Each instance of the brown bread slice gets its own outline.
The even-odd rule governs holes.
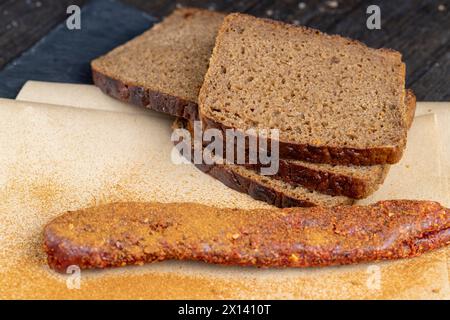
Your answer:
[[[271,177],[292,185],[299,185],[308,189],[335,196],[345,196],[356,199],[364,198],[376,191],[383,182],[389,170],[390,165],[382,165],[364,166],[348,165],[350,166],[310,163],[305,161],[280,159],[279,164],[279,170],[277,174]],[[416,104],[415,97],[412,90],[407,90],[405,104],[407,109],[406,116],[409,128],[413,120]],[[182,127],[187,128],[193,135],[192,127],[188,121],[179,118],[175,123],[173,127]],[[260,165],[246,164],[245,167],[259,173]],[[215,174],[214,176],[220,180],[224,180],[223,175]],[[258,175],[252,175],[253,179]],[[204,170],[211,170],[209,167]],[[242,192],[246,192],[245,188]],[[228,181],[227,185],[231,184]],[[222,169],[217,171],[224,171]]]
[[[120,100],[176,116],[188,118],[196,115],[198,94],[206,72],[218,29],[225,15],[212,11],[189,8],[176,9],[170,16],[141,35],[91,62],[94,83],[106,93]]]
[[[392,50],[369,48],[361,43],[335,35],[327,35],[316,30],[236,13],[227,16],[219,31],[207,73],[199,97],[199,112],[206,128],[216,128],[221,129],[234,128],[244,131],[251,128],[262,129],[276,128],[280,130],[280,157],[314,162],[365,165],[395,163],[399,161],[406,143],[407,128],[403,105],[405,96],[405,66],[402,62],[400,53]]]

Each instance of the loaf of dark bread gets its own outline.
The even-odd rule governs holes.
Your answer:
[[[197,115],[197,94],[207,67],[207,61],[213,47],[215,35],[224,16],[218,13],[195,9],[178,9],[161,23],[137,38],[111,52],[105,56],[95,60],[92,64],[95,82],[102,90],[119,99],[181,117],[195,119]],[[299,184],[311,189],[332,195],[343,195],[355,198],[363,198],[375,191],[386,175],[388,167],[383,165],[363,167],[350,165],[346,166],[323,164],[316,164],[305,161],[280,159],[280,170],[277,177],[287,182]],[[172,52],[175,58],[181,51],[190,52],[183,62],[168,59],[161,46],[168,45],[167,52]],[[406,103],[408,107],[405,117],[408,117],[408,109],[411,119],[406,123],[411,123],[415,106],[415,98],[410,90],[406,96],[406,100],[414,103]],[[169,38],[176,37],[175,32],[184,35],[183,39],[177,38],[176,44],[168,44],[162,40],[162,34]],[[173,78],[182,72],[183,83],[173,82],[168,78]],[[152,63],[141,64],[138,57],[151,57]],[[161,73],[167,81],[159,81]],[[188,68],[193,64],[197,68]],[[192,43],[198,44],[193,48]],[[253,169],[258,170],[257,164]]]
[[[399,161],[406,143],[407,126],[404,106],[405,90],[405,67],[398,52],[385,49],[372,49],[358,42],[335,35],[328,35],[315,30],[242,14],[236,13],[226,17],[218,33],[210,64],[199,97],[199,114],[206,128],[249,130],[247,129],[279,129],[280,157],[322,163],[366,165],[395,163]]]

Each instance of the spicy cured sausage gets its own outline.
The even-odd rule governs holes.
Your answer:
[[[83,269],[114,267],[173,259],[182,260],[195,260],[218,264],[266,267],[303,267],[348,264],[379,260],[412,257],[450,243],[450,210],[443,207],[438,203],[429,201],[394,200],[380,202],[367,206],[350,206],[246,210],[218,208],[192,203],[116,203],[65,213],[51,221],[44,229],[44,245],[50,267],[58,271],[65,271],[68,266],[76,265]]]

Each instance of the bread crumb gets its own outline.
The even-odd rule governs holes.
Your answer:
[[[329,7],[334,9],[338,7],[339,5],[338,1],[328,1],[327,0],[326,5]]]
[[[298,5],[298,7],[301,11],[302,10],[306,8],[306,3],[302,2],[301,1]]]

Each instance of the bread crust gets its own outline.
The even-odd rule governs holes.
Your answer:
[[[187,119],[194,120],[198,118],[198,106],[196,102],[191,101],[172,95],[161,92],[155,91],[139,86],[124,83],[121,81],[108,76],[92,67],[93,82],[98,87],[106,94],[121,101],[129,103],[138,106],[147,108],[159,112]]]
[[[279,157],[285,159],[301,160],[316,163],[336,164],[345,165],[355,165],[364,166],[384,164],[396,164],[401,158],[403,153],[405,142],[395,146],[373,147],[362,149],[342,147],[322,146],[316,146],[305,144],[301,144],[284,141],[278,141],[279,145]],[[216,129],[221,130],[225,138],[225,132],[230,129],[243,134],[241,130],[218,122],[206,116],[199,114],[200,118],[203,124],[204,129]],[[267,138],[267,145],[271,147],[273,139]],[[259,144],[260,138],[256,137]],[[247,148],[245,153],[248,153]]]
[[[218,180],[228,187],[239,192],[247,194],[253,198],[262,201],[280,208],[299,207],[310,207],[320,205],[320,203],[316,203],[311,201],[296,199],[274,189],[266,186],[239,174],[225,166],[220,164],[212,164],[210,165],[202,163],[204,164],[194,164],[198,169]]]
[[[378,189],[389,168],[384,168],[377,183],[371,183],[366,180],[341,174],[337,174],[326,170],[317,170],[283,159],[279,159],[279,169],[277,173],[271,177],[278,179],[293,185],[300,185],[310,190],[314,190],[326,194],[334,196],[346,196],[355,199],[363,199]],[[263,166],[259,164],[246,164],[245,167],[253,170],[259,172]]]
[[[364,262],[414,257],[450,243],[450,210],[433,201],[389,200],[366,206],[350,206],[278,209],[257,209],[253,210],[217,208],[191,203],[118,203],[65,213],[47,224],[44,230],[44,249],[47,254],[49,266],[56,271],[65,272],[68,266],[75,265],[82,269],[117,267],[166,260],[195,260],[215,264],[266,267],[307,267],[351,264]]]
[[[250,195],[253,199],[264,201],[270,204],[281,208],[296,207],[310,207],[324,204],[318,202],[296,199],[247,177],[240,174],[226,165],[220,163],[208,164],[204,162],[200,164],[194,162],[192,158],[190,159],[183,155],[186,159],[190,161],[201,171],[213,177],[232,189]],[[292,167],[284,160],[280,160],[280,169],[277,175],[268,177],[277,179],[294,186],[301,186],[310,189],[305,185],[288,181],[289,173],[282,174],[282,162],[286,164],[283,170],[300,170],[302,167],[312,178],[315,171],[303,166]],[[185,119],[177,118],[173,124],[174,129],[184,128],[192,131],[191,122]],[[329,176],[326,171],[315,173],[315,180],[319,179],[322,185],[329,181],[324,177]],[[260,166],[256,165],[247,164],[242,166],[255,171],[259,170]],[[312,186],[314,182],[314,177],[304,183]],[[341,204],[352,204],[354,200],[348,197],[346,202]],[[191,158],[194,153],[193,146],[191,152]],[[303,179],[299,171],[299,179]],[[311,188],[310,190],[319,191],[319,190]],[[179,141],[174,141],[175,145]],[[351,178],[346,176],[342,178]],[[308,177],[303,178],[308,180]]]
[[[378,189],[379,186],[383,181],[389,169],[388,165],[382,166],[378,177],[369,181],[369,177],[365,179],[337,173],[327,170],[317,170],[302,164],[303,163],[283,159],[279,159],[279,165],[278,172],[270,177],[281,180],[292,185],[296,186],[300,185],[310,190],[318,191],[322,193],[334,196],[346,196],[355,199],[360,199],[366,197]],[[192,122],[178,117],[173,124],[173,128],[184,128],[190,131],[193,137]],[[264,166],[259,163],[255,164],[249,164],[248,157],[243,166],[259,173]],[[223,153],[226,158],[226,151],[224,147]]]

